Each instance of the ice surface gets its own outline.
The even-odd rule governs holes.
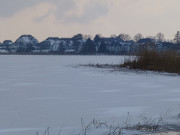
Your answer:
[[[126,118],[128,111],[133,117],[139,115],[142,113],[155,117],[165,113],[168,109],[171,116],[176,116],[180,111],[179,101],[180,93],[180,76],[174,76],[151,73],[140,73],[124,71],[119,71],[111,72],[111,69],[99,69],[88,67],[76,67],[80,64],[99,63],[107,64],[105,63],[120,63],[125,57],[111,56],[12,56],[2,56],[1,54],[0,59],[0,135],[34,135],[36,131],[40,131],[40,133],[49,126],[53,128],[51,132],[55,133],[62,128],[62,134],[78,134],[81,129],[80,119],[83,118],[87,122],[95,118],[102,121],[110,121],[114,120],[121,123]]]
[[[160,133],[152,134],[146,134],[149,135],[179,135],[179,132],[164,132]]]

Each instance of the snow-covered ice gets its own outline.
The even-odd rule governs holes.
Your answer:
[[[100,69],[89,67],[78,67],[79,64],[100,63],[107,64],[105,63],[113,64],[120,63],[125,57],[111,56],[22,56],[1,56],[0,57],[0,135],[34,135],[36,131],[42,131],[50,126],[54,133],[62,128],[62,134],[77,134],[81,129],[80,119],[83,118],[87,122],[95,118],[102,121],[111,121],[122,122],[124,118],[126,118],[128,112],[135,117],[141,114],[145,114],[154,117],[159,116],[167,112],[172,116],[177,116],[180,111],[179,96],[180,98],[180,76],[175,76],[151,73],[140,73],[124,71],[119,71],[111,72],[111,69]]]

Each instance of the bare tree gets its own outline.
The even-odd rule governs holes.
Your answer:
[[[175,33],[175,37],[174,40],[176,44],[179,44],[180,42],[180,31],[177,31],[176,35]]]
[[[127,34],[123,34],[123,33],[118,36],[118,37],[125,41],[127,41],[131,40],[131,36]]]
[[[145,38],[149,38],[155,40],[155,37],[153,36],[148,36]]]
[[[111,38],[116,38],[118,36],[114,34],[113,35],[112,33]]]
[[[83,35],[83,38],[87,40],[87,39],[91,38],[89,39],[92,39],[92,36],[90,35]]]
[[[137,42],[141,39],[143,38],[142,34],[139,33],[134,36],[134,40]]]
[[[164,37],[165,37],[163,33],[159,32],[156,36],[155,38],[157,42],[161,42],[164,41]]]

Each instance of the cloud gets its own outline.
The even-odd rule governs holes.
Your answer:
[[[1,28],[0,33],[0,38],[1,42],[6,39],[10,39],[14,40],[18,38],[21,34],[31,34],[38,38],[39,40],[43,40],[49,36],[70,37],[78,33],[96,35],[94,34],[100,33],[105,36],[109,36],[113,34],[127,33],[133,36],[137,33],[142,33],[144,36],[155,35],[159,32],[161,32],[165,34],[167,38],[171,38],[171,40],[178,29],[179,31],[179,26],[180,18],[178,18],[178,14],[180,10],[179,6],[180,2],[179,0],[0,0],[0,24]]]
[[[47,3],[47,2],[51,4],[53,4],[57,6],[57,14],[55,14],[59,17],[62,16],[63,13],[72,8],[73,8],[74,4],[73,0],[1,0],[0,3],[0,17],[5,17],[3,18],[11,17],[17,13],[23,10],[24,9],[36,6],[37,5],[43,3]]]
[[[3,17],[9,17],[13,15],[19,11],[25,8],[33,6],[37,4],[43,0],[37,0],[39,1],[33,0],[1,0],[0,3],[0,16]]]
[[[100,1],[94,0],[1,0],[0,5],[0,17],[7,18],[11,17],[18,13],[19,12],[23,11],[25,9],[37,6],[38,5],[44,3],[48,3],[53,4],[57,7],[56,8],[49,10],[48,13],[47,13],[42,16],[38,17],[33,20],[37,21],[41,21],[46,18],[51,14],[52,14],[56,15],[57,19],[65,22],[66,23],[76,22],[79,23],[85,23],[93,20],[101,16],[103,16],[107,14],[108,12],[108,7],[104,2],[106,1],[102,0],[98,0]]]
[[[56,16],[57,20],[61,20],[65,17],[66,13],[75,7],[75,4],[73,0],[58,0],[60,1],[56,0],[50,1],[47,0],[49,4],[54,5],[54,6],[53,10],[52,8],[47,11],[49,12],[47,12],[43,15],[39,17],[33,19],[36,20],[34,21],[40,22],[47,18],[51,15],[52,15],[52,14]]]
[[[82,7],[77,7],[73,10],[71,11],[72,13],[68,16],[64,19],[65,23],[89,23],[93,21],[102,16],[104,16],[108,14],[109,9],[107,5],[107,4],[102,3],[98,2],[92,2],[93,1],[86,3],[87,4],[80,6]]]

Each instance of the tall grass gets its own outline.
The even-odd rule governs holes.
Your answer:
[[[158,71],[163,72],[176,73],[180,74],[180,58],[179,54],[175,51],[171,51],[159,52],[155,50],[151,50],[145,49],[144,50],[139,52],[136,58],[132,60],[133,59],[126,59],[124,63],[124,64],[121,65],[121,67],[125,67],[131,69],[138,69],[145,70]]]

